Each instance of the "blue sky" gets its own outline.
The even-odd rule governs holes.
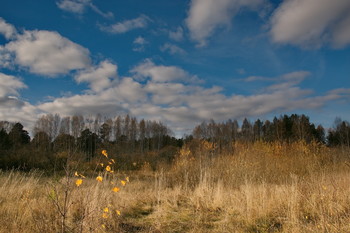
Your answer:
[[[259,118],[265,120],[281,114],[306,113],[315,123],[330,127],[337,116],[350,121],[349,96],[350,98],[350,1],[346,0],[198,0],[179,0],[175,1],[153,0],[108,1],[104,0],[38,0],[34,1],[18,0],[3,0],[0,9],[0,120],[21,121],[30,130],[39,115],[49,113],[58,113],[62,116],[77,114],[92,116],[99,114],[110,116],[129,114],[137,117],[165,122],[178,135],[190,132],[195,125],[205,120],[222,121],[247,117],[252,120]]]

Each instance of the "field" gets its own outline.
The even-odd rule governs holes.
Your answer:
[[[15,171],[3,171],[0,175],[0,232],[152,232],[301,232],[350,232],[350,150],[345,148],[330,148],[316,143],[306,144],[302,142],[287,144],[258,142],[249,144],[235,143],[231,152],[220,152],[214,143],[201,142],[196,145],[184,145],[172,163],[162,163],[154,167],[145,161],[138,170],[113,170],[113,164],[109,158],[105,158],[104,169],[109,161],[110,168],[90,172],[69,167],[64,176],[47,176],[38,171],[23,173]],[[114,161],[118,163],[117,154]]]

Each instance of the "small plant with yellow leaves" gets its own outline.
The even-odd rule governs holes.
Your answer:
[[[83,175],[81,173],[80,175],[77,171],[73,174],[77,177],[78,177],[75,182],[76,186],[78,187],[83,183],[83,179],[87,178]]]
[[[115,175],[113,167],[116,163],[114,159],[108,157],[108,154],[106,150],[102,150],[101,154],[104,156],[105,161],[98,163],[100,164],[97,165],[104,169],[100,172],[95,178],[98,183],[105,183],[105,185],[111,185],[110,189],[112,193],[116,193],[120,192],[121,188],[117,186],[118,182],[122,187],[125,187],[129,181],[129,177],[124,177],[126,178],[117,182],[116,173]],[[103,207],[102,210],[101,217],[103,221],[105,221],[111,217],[113,212],[118,216],[122,215],[121,214],[121,212],[118,208],[113,211],[111,211],[112,205],[110,204],[109,203],[107,207]],[[101,225],[106,226],[105,222]]]
[[[95,171],[99,171],[95,175],[93,179],[85,177],[81,172],[76,170],[74,171],[72,166],[66,168],[66,175],[62,182],[59,182],[53,185],[50,189],[48,197],[57,211],[56,212],[60,217],[60,227],[59,232],[69,232],[75,228],[80,228],[82,233],[85,225],[90,223],[83,222],[85,218],[96,219],[95,215],[99,224],[103,231],[109,228],[110,224],[107,223],[112,218],[121,216],[121,211],[111,205],[111,200],[114,199],[112,195],[108,195],[104,199],[94,202],[95,196],[86,195],[82,193],[91,190],[92,186],[96,188],[94,192],[100,193],[96,196],[109,192],[112,194],[116,194],[120,192],[122,188],[126,186],[129,181],[129,177],[125,177],[124,179],[119,179],[115,173],[114,168],[116,163],[115,159],[109,157],[107,150],[101,150],[101,157],[96,165]],[[78,215],[80,221],[72,220],[70,218],[74,218],[72,209],[78,205],[82,206]],[[73,200],[73,193],[81,193],[82,199],[78,201]],[[97,204],[93,206],[86,204],[93,202]],[[91,186],[92,182],[97,182],[95,185]]]
[[[106,157],[107,158],[108,158],[108,154],[106,150],[102,150],[102,155]]]

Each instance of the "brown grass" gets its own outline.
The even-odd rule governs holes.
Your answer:
[[[301,142],[288,145],[262,143],[262,141],[254,144],[235,144],[233,154],[217,154],[215,144],[211,147],[202,143],[194,149],[189,146],[183,148],[173,165],[160,165],[158,170],[153,171],[145,166],[141,171],[133,171],[130,175],[130,183],[118,193],[113,193],[108,182],[98,183],[94,177],[86,178],[81,186],[75,187],[73,177],[69,185],[70,195],[65,232],[253,232],[350,232],[350,180],[349,151],[332,149],[316,144],[307,145]],[[64,178],[58,180],[42,177],[37,173],[26,174],[15,172],[3,172],[0,176],[0,232],[62,232],[59,213],[53,200],[57,195],[60,202],[66,186]],[[104,207],[109,208],[111,214],[105,219],[102,215]],[[126,174],[117,173],[117,177],[124,178]],[[113,210],[121,210],[121,216],[117,215]]]

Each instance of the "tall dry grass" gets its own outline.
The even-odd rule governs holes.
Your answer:
[[[260,142],[253,144],[234,144],[234,153],[218,154],[215,144],[200,142],[196,146],[190,145],[184,146],[172,165],[162,165],[154,172],[146,163],[142,170],[127,174],[115,173],[121,177],[130,176],[130,183],[117,193],[111,193],[109,182],[97,183],[94,177],[88,178],[78,187],[71,181],[66,232],[294,232],[350,232],[350,180],[349,151],[328,148],[322,145],[314,144],[308,145],[302,142],[291,144],[266,143]],[[41,177],[38,173],[26,174],[14,172],[5,172],[0,175],[0,232],[60,232],[60,215],[52,200],[53,195],[62,195],[66,186],[64,180]],[[107,206],[111,209],[121,210],[121,215],[114,213],[108,218],[102,218],[103,209]],[[55,194],[51,192],[56,189]]]

